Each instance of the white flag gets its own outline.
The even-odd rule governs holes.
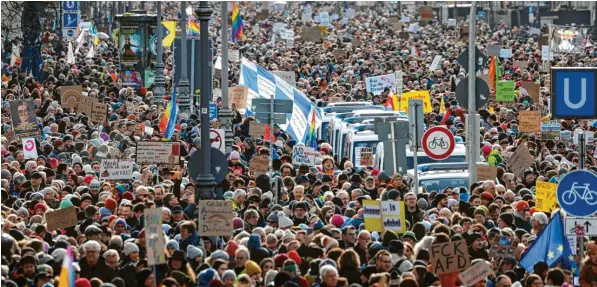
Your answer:
[[[69,42],[67,58],[67,63],[72,64],[74,64],[76,60],[74,54],[72,42]]]
[[[94,56],[94,47],[95,46],[91,45],[88,53],[86,57],[87,58],[93,58]]]

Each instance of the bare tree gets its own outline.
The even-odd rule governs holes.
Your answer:
[[[22,23],[25,1],[2,1],[0,11],[2,18],[1,25],[1,29],[4,36],[14,37],[22,35],[22,29],[25,28]],[[49,1],[47,2],[36,2],[39,6],[39,14],[43,30],[52,29],[52,24],[54,20],[61,21],[59,17],[60,1]],[[57,23],[56,28],[58,28],[60,23]]]

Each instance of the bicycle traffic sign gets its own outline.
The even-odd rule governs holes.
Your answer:
[[[568,213],[575,216],[588,216],[597,212],[597,175],[590,171],[584,170],[574,170],[565,175],[559,182],[556,194],[559,205]]]
[[[449,129],[442,127],[432,127],[427,130],[423,136],[422,140],[423,150],[425,151],[426,155],[435,160],[441,160],[449,157],[452,153],[455,147],[455,140],[453,135]]]

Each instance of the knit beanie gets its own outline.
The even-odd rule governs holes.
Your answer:
[[[251,260],[248,260],[245,264],[245,273],[250,276],[251,276],[256,274],[261,275],[262,270],[261,269],[257,263]]]
[[[126,242],[123,249],[124,254],[127,256],[134,252],[139,252],[139,248],[138,247],[135,243],[131,242]]]
[[[426,199],[422,198],[418,199],[417,203],[418,207],[422,210],[426,210],[427,209],[429,205]]]
[[[92,287],[92,286],[90,282],[87,278],[80,278],[75,281],[75,287]]]
[[[225,250],[229,257],[234,257],[237,249],[238,249],[239,246],[237,242],[233,240],[229,240]]]
[[[194,246],[190,245],[188,245],[187,248],[187,257],[188,259],[193,260],[197,257],[203,257],[203,252],[198,248]]]
[[[242,218],[237,217],[232,220],[234,230],[244,228],[244,222]]]
[[[285,228],[292,227],[294,224],[292,220],[286,216],[283,212],[279,212],[278,217],[279,217],[278,224],[279,228]]]
[[[340,215],[336,214],[331,217],[330,222],[331,224],[338,228],[342,227],[342,226],[344,223],[344,218]]]
[[[105,200],[105,202],[104,206],[109,209],[112,213],[116,210],[117,204],[117,203],[113,198],[109,198]]]
[[[215,269],[211,268],[209,268],[202,271],[199,274],[197,278],[200,286],[206,286],[214,279],[219,279],[219,277]]]
[[[59,208],[62,209],[70,207],[74,206],[73,205],[71,201],[66,199],[63,199],[60,203]]]
[[[172,239],[167,242],[166,246],[167,250],[169,248],[174,248],[175,250],[179,250],[179,244],[176,240]]]
[[[227,279],[232,279],[232,281],[236,281],[236,273],[231,269],[227,270],[222,274],[222,280],[225,281]]]
[[[288,253],[288,257],[293,260],[296,264],[300,266],[302,262],[300,255],[294,250],[293,250],[289,252]]]

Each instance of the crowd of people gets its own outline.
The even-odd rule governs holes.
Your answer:
[[[101,159],[135,159],[136,142],[162,140],[159,122],[164,111],[154,100],[153,87],[121,87],[117,45],[111,40],[102,40],[95,46],[89,41],[78,47],[74,64],[67,62],[67,41],[51,29],[43,34],[42,58],[44,63],[40,77],[36,79],[15,65],[2,64],[1,206],[2,210],[2,286],[58,286],[63,263],[72,263],[74,287],[123,286],[215,286],[316,286],[463,286],[458,272],[434,274],[429,247],[433,244],[465,240],[472,263],[487,262],[495,272],[470,286],[597,286],[597,245],[586,239],[586,256],[571,258],[583,269],[573,270],[537,259],[532,272],[518,265],[521,258],[560,209],[537,211],[536,182],[556,183],[579,164],[578,144],[557,140],[543,140],[540,134],[519,132],[519,112],[526,110],[542,110],[544,122],[549,120],[550,73],[544,66],[538,36],[530,34],[529,26],[516,27],[478,20],[476,43],[481,52],[496,44],[512,49],[512,58],[501,59],[500,78],[516,81],[515,103],[491,102],[478,112],[482,119],[480,132],[482,159],[497,167],[497,179],[413,193],[410,178],[369,167],[356,169],[347,157],[336,160],[332,144],[319,140],[316,154],[322,164],[314,167],[292,164],[292,147],[303,144],[276,125],[274,143],[249,135],[249,124],[256,119],[234,110],[234,144],[228,157],[228,169],[219,199],[232,201],[234,233],[229,236],[204,236],[197,226],[197,187],[184,163],[201,144],[198,115],[179,113],[172,141],[180,142],[183,165],[134,164],[132,180],[100,180]],[[256,2],[239,6],[244,22],[244,39],[230,45],[248,59],[270,70],[295,71],[296,87],[321,108],[333,97],[348,101],[368,101],[384,106],[389,92],[374,96],[366,91],[363,78],[403,71],[403,91],[429,90],[434,111],[425,115],[426,126],[446,125],[454,134],[464,138],[465,109],[456,101],[455,82],[467,75],[456,59],[469,43],[460,37],[460,27],[448,28],[445,22],[435,20],[402,38],[387,19],[398,14],[397,6],[387,2],[364,6],[349,5],[357,13],[345,19],[346,6],[310,2],[314,13],[323,8],[337,14],[320,42],[301,41],[301,28],[316,25],[300,19],[307,3],[289,2],[281,10]],[[406,226],[405,233],[368,231],[364,223],[364,200],[404,201]],[[10,101],[32,98],[40,136],[36,138],[37,158],[27,158],[21,138],[12,130]],[[84,96],[93,97],[109,105],[107,121],[99,124],[72,108],[62,107],[59,87],[81,84]],[[161,207],[163,232],[153,236],[164,236],[166,264],[153,265],[149,263],[143,214],[145,209]],[[553,67],[596,67],[595,45],[588,45],[583,54],[555,54],[549,64]],[[77,225],[49,231],[46,214],[73,207],[76,211]],[[512,153],[523,144],[535,160],[522,174],[515,174],[507,163]],[[256,176],[247,166],[253,156],[267,156],[275,149],[274,173]],[[280,21],[295,31],[295,42],[272,41],[272,26]],[[561,120],[560,130],[582,129],[589,134],[597,131],[597,123],[585,120]],[[221,46],[219,7],[209,28],[218,52]],[[523,82],[535,82],[541,86],[538,103],[520,89]],[[165,49],[166,95],[170,95],[173,53]],[[239,84],[240,63],[230,62],[229,86]],[[597,173],[596,161],[591,150],[585,161],[587,169]],[[273,178],[281,178],[282,193],[273,197]],[[494,243],[508,241],[505,253],[493,253]],[[21,46],[19,39],[5,39],[4,48]],[[436,55],[443,56],[438,68],[430,71],[430,65]],[[175,17],[179,5],[169,5],[165,14]],[[415,22],[417,11],[403,9]],[[10,50],[3,50],[2,59],[10,59]],[[138,128],[140,124],[154,129],[151,133]],[[256,19],[269,7],[267,19]],[[94,57],[88,58],[88,49],[95,49]],[[387,226],[401,225],[400,221],[390,221]],[[574,255],[580,246],[571,246]]]

